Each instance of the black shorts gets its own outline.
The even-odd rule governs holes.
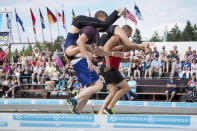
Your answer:
[[[117,84],[123,81],[124,79],[119,70],[115,69],[116,68],[111,68],[110,71],[106,72],[104,72],[104,70],[106,66],[107,65],[102,64],[101,69],[101,75],[104,77],[106,84],[112,84],[110,83]]]

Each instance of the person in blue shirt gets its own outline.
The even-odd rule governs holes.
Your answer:
[[[183,61],[182,67],[183,71],[182,72],[182,79],[184,74],[185,76],[186,74],[186,78],[189,78],[191,66],[191,64],[187,58],[186,58],[184,63]]]
[[[75,79],[75,81],[73,85],[73,89],[72,93],[75,97],[79,92],[80,88],[82,87],[81,83],[79,83],[78,79]]]
[[[159,57],[160,56],[156,55],[154,60],[151,62],[151,66],[149,72],[149,78],[152,79],[152,74],[155,72],[159,72],[159,80],[161,78],[162,74],[162,64],[160,60],[158,59]]]
[[[168,88],[165,92],[166,96],[166,102],[170,101],[169,102],[173,99],[173,98],[175,95],[177,91],[176,86],[177,88],[176,84],[177,86],[177,82],[178,81],[174,80],[174,78],[173,74],[170,74],[170,80],[168,80],[167,87]],[[171,94],[170,100],[169,98],[169,94]]]

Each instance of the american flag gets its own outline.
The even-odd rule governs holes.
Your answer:
[[[130,19],[132,21],[136,24],[137,24],[137,21],[131,12],[128,12],[130,11],[125,8],[126,12],[126,19]]]

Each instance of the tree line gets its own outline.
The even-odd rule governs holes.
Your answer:
[[[157,31],[156,30],[150,39],[149,41],[152,42],[172,41],[197,41],[197,26],[196,24],[192,25],[190,21],[188,20],[183,30],[181,30],[179,26],[177,24],[169,31],[163,32],[164,36],[160,37]],[[142,43],[142,39],[140,30],[138,29],[136,29],[136,31],[132,38],[133,38],[133,42],[138,43]]]

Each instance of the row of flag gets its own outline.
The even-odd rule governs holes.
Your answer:
[[[125,7],[126,13],[126,19],[128,19],[135,23],[136,25],[137,23],[136,16],[138,19],[139,20],[143,20],[143,18],[139,9],[134,0],[134,12],[135,16],[127,9]]]
[[[66,29],[65,20],[65,16],[64,11],[62,8],[62,13],[61,13],[57,11],[57,13],[55,16],[54,14],[48,7],[47,9],[47,13],[49,24],[53,24],[59,21],[60,21],[60,19],[62,20],[63,28]],[[137,19],[135,18],[138,18],[138,20],[143,20],[143,18],[139,9],[135,2],[134,3],[134,15],[127,9],[125,7],[126,13],[126,19],[128,19],[135,23],[136,25],[137,23]],[[36,27],[35,29],[36,22],[36,18],[31,8],[30,7],[30,12],[32,20],[33,31],[36,36]],[[15,14],[17,25],[20,24],[21,27],[23,32],[25,32],[25,27],[24,29],[23,23],[21,19],[17,13],[16,8],[15,10]],[[44,29],[46,28],[45,23],[45,21],[42,14],[41,10],[39,9],[40,20],[42,29]],[[7,24],[7,28],[10,29],[11,29],[11,20],[8,13],[7,13],[6,14]],[[73,8],[72,10],[72,19],[76,18],[75,17],[75,14]],[[2,14],[0,14],[0,28],[1,30],[2,18]],[[88,8],[89,17],[91,17],[90,11]],[[6,11],[7,12],[7,9]]]
[[[57,11],[57,15],[56,17],[48,7],[47,9],[47,14],[49,23],[52,24],[56,23],[59,19],[62,19],[63,26],[64,30],[66,28],[65,23],[65,19],[64,10],[62,10],[62,13],[58,12]],[[15,8],[15,14],[16,22],[20,24],[21,27],[23,32],[25,32],[25,28],[24,28],[22,19],[19,16]],[[32,20],[33,29],[35,34],[36,34],[36,27],[35,29],[36,22],[36,18],[31,8],[30,7],[30,11]],[[39,12],[41,24],[42,29],[45,29],[45,22],[42,14],[40,9],[39,8]],[[7,11],[6,9],[6,11],[7,27],[9,29],[11,29],[11,19]],[[2,14],[0,14],[0,26],[2,23]]]

